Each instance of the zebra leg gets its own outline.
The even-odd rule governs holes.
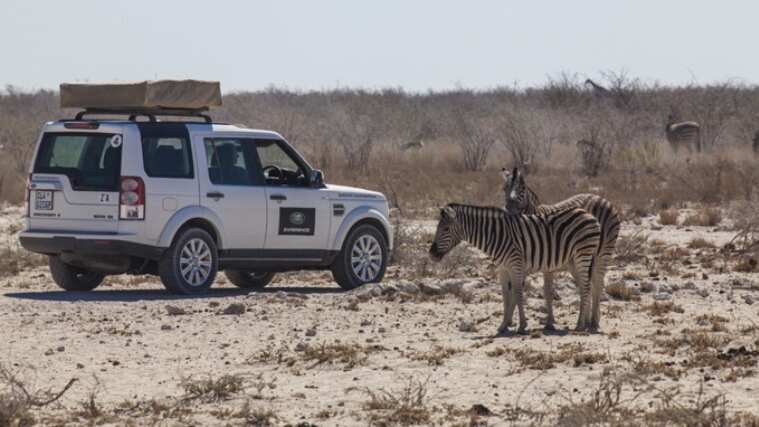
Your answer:
[[[598,331],[600,327],[600,298],[605,286],[605,276],[609,258],[606,254],[601,254],[596,260],[594,264],[591,278],[592,284],[592,311],[590,325],[591,331]]]
[[[544,329],[548,331],[555,331],[555,322],[553,310],[553,298],[554,294],[553,283],[553,273],[548,272],[544,272],[543,277],[544,285],[543,290],[547,313]]]
[[[502,287],[502,294],[504,309],[504,317],[502,322],[498,329],[498,334],[501,334],[507,331],[509,327],[513,325],[513,316],[516,300],[514,290],[509,273],[504,269],[500,269],[498,273],[498,277]]]
[[[573,264],[570,269],[570,271],[575,281],[577,288],[580,293],[579,313],[575,331],[586,331],[590,325],[591,315],[591,282],[590,265],[581,265]]]
[[[519,271],[512,274],[512,285],[515,290],[519,316],[519,324],[517,333],[522,334],[526,334],[527,326],[527,322],[525,310],[524,285],[524,276],[521,271]]]

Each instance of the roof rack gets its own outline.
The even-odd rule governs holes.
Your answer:
[[[140,108],[131,107],[129,108],[121,108],[116,107],[112,108],[87,108],[83,111],[78,112],[75,117],[75,120],[83,120],[85,115],[128,115],[130,121],[136,121],[137,117],[142,116],[147,117],[150,122],[157,122],[156,116],[167,116],[190,117],[203,118],[206,123],[213,123],[211,117],[204,113],[208,111],[208,107],[194,109],[176,108],[162,108],[158,107]]]

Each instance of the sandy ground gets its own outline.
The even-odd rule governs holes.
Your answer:
[[[92,293],[65,293],[54,286],[46,267],[29,268],[0,280],[0,363],[33,388],[61,389],[71,378],[79,379],[59,401],[33,412],[39,423],[180,424],[238,425],[267,419],[274,425],[393,425],[418,414],[426,425],[495,425],[552,424],[590,398],[601,382],[604,373],[637,375],[643,382],[625,385],[621,395],[632,400],[625,405],[643,411],[656,411],[670,394],[680,407],[690,407],[707,397],[724,395],[727,413],[747,412],[759,416],[759,377],[755,374],[759,339],[759,279],[756,274],[732,272],[718,256],[718,249],[694,249],[667,255],[698,237],[721,247],[735,234],[710,227],[661,227],[652,217],[637,224],[624,224],[623,236],[649,234],[649,243],[636,262],[618,260],[607,277],[607,283],[624,283],[638,301],[607,298],[602,304],[602,333],[578,334],[565,330],[546,335],[541,329],[543,299],[535,277],[529,296],[530,335],[494,336],[502,313],[500,290],[485,267],[470,275],[454,269],[453,278],[419,277],[393,266],[383,285],[350,292],[340,291],[325,272],[283,274],[263,292],[249,294],[233,288],[220,274],[213,292],[203,297],[181,298],[165,293],[156,277],[110,277],[105,284]],[[218,379],[228,374],[242,377],[242,388],[218,399],[193,396],[181,381]],[[567,328],[575,323],[577,294],[567,275],[558,278],[557,326]],[[0,215],[0,229],[6,237],[14,230],[22,211],[5,206]],[[403,396],[421,382],[425,394],[416,402]],[[423,221],[411,226],[428,233],[435,222]],[[400,400],[382,407],[372,395]],[[84,411],[91,396],[98,413]],[[222,314],[231,305],[244,313]],[[5,252],[14,239],[2,237]],[[486,263],[471,255],[470,263]]]

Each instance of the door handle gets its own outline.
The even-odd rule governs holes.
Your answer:
[[[279,194],[274,194],[270,196],[271,201],[272,200],[281,201],[287,200],[287,198],[285,195]]]
[[[206,195],[208,198],[219,199],[224,197],[224,194],[220,192],[208,192]]]

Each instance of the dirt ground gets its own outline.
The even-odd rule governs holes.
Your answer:
[[[531,277],[528,305],[530,335],[494,336],[502,315],[501,295],[488,262],[465,248],[446,266],[432,266],[419,259],[391,267],[383,283],[343,293],[326,272],[283,274],[262,293],[238,291],[220,274],[210,295],[188,298],[166,294],[156,277],[112,276],[93,293],[66,293],[55,287],[45,266],[26,267],[0,277],[0,364],[3,369],[0,396],[9,400],[14,386],[43,396],[60,391],[73,379],[77,379],[55,402],[29,408],[29,417],[43,424],[272,425],[582,425],[590,423],[677,424],[724,421],[729,424],[757,422],[759,415],[759,324],[759,276],[734,270],[735,260],[720,250],[734,235],[727,220],[717,226],[661,226],[655,216],[624,224],[619,254],[607,278],[607,295],[602,303],[602,333],[573,334],[578,295],[567,274],[557,279],[557,333],[542,333],[543,302],[540,276]],[[0,217],[2,252],[19,255],[13,236],[21,217],[21,209],[5,206]],[[404,255],[423,257],[426,238],[436,223],[421,220],[407,226],[419,235],[417,252]]]

